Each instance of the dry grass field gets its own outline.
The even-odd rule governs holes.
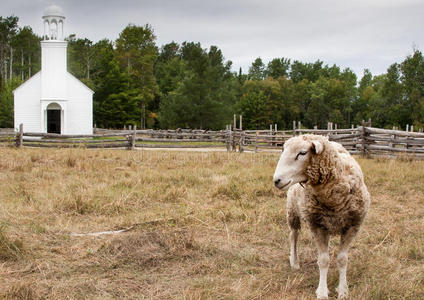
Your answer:
[[[305,227],[300,236],[300,271],[291,271],[289,264],[288,231],[285,214],[285,193],[273,188],[272,176],[279,154],[202,153],[153,151],[18,149],[0,148],[0,299],[314,299],[319,276],[314,245]],[[424,299],[424,161],[359,159],[372,197],[370,213],[350,252],[348,272],[351,299]],[[331,239],[330,296],[334,300],[338,276],[335,260],[338,239]],[[71,233],[83,233],[126,228],[133,225],[132,230],[116,235],[88,236],[72,236]]]

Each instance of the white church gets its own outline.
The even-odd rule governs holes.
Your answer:
[[[43,18],[44,24],[44,36],[41,42],[41,70],[13,91],[14,95],[14,124],[15,130],[19,129],[19,124],[23,124],[25,132],[35,132],[65,134],[93,134],[93,91],[81,82],[67,71],[67,43],[64,39],[64,18],[62,9],[54,4],[45,9]]]

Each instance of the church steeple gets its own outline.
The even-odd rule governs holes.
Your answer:
[[[43,40],[64,40],[64,20],[65,18],[62,10],[59,6],[55,5],[49,5],[45,10],[42,18],[44,21],[44,33]]]
[[[41,42],[41,52],[42,56],[41,61],[42,80],[41,99],[66,99],[67,91],[66,87],[67,69],[67,41],[64,40],[63,24],[65,18],[62,10],[59,6],[51,5],[45,9],[44,14],[42,17],[44,23],[45,33],[44,38]]]

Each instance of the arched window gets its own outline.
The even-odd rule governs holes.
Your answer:
[[[54,19],[51,21],[50,28],[50,35],[52,40],[57,40],[58,36],[58,25],[56,19]]]
[[[44,38],[47,38],[48,40],[50,32],[50,28],[48,20],[45,20],[44,23]]]
[[[58,27],[58,39],[61,39],[62,40],[64,36],[64,30],[63,32],[64,27],[64,23],[63,20],[59,20]]]
[[[62,109],[60,105],[58,103],[54,102],[50,103],[47,107],[47,110],[60,110]]]

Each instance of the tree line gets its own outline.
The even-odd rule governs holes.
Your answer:
[[[260,57],[254,60],[245,74],[240,67],[237,73],[232,70],[232,62],[227,60],[217,46],[203,48],[200,43],[189,41],[181,43],[172,42],[158,47],[154,30],[150,24],[140,26],[129,23],[115,41],[104,39],[97,42],[71,35],[66,38],[68,42],[68,70],[94,91],[94,121],[98,127],[111,128],[121,128],[127,125],[135,125],[139,128],[188,128],[221,129],[231,122],[233,113],[243,114],[244,128],[262,129],[276,123],[282,128],[290,128],[293,120],[301,120],[303,125],[310,128],[316,125],[321,128],[326,127],[327,122],[337,123],[340,129],[371,118],[374,126],[385,128],[410,124],[421,128],[424,124],[424,59],[421,51],[416,49],[400,63],[393,63],[384,74],[374,75],[366,68],[360,80],[350,68],[342,69],[336,65],[327,65],[323,61],[303,62],[283,57],[264,62]],[[16,16],[0,17],[0,127],[13,127],[13,90],[40,70],[40,37],[28,26],[20,27]]]

